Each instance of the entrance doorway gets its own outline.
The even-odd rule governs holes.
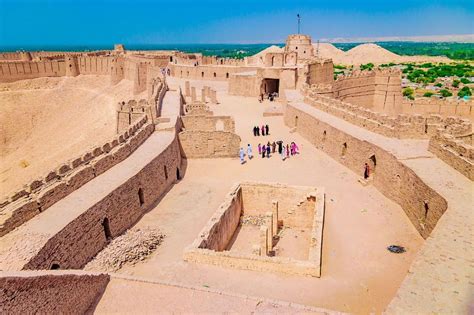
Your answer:
[[[279,93],[279,79],[264,79],[263,82],[263,92],[268,95],[275,92],[278,93]]]

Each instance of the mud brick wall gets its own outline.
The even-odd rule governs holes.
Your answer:
[[[375,155],[377,163],[373,181],[373,185],[383,194],[400,205],[422,237],[427,238],[444,212],[448,209],[446,200],[421,180],[412,170],[402,163],[393,155],[374,144],[359,139],[342,131],[291,105],[288,105],[284,116],[285,122],[290,128],[295,126],[296,117],[298,117],[296,131],[317,147],[348,168],[362,176],[365,163],[370,163],[369,157]],[[342,155],[344,142],[348,146]],[[426,211],[425,204],[429,207]]]
[[[222,131],[205,131],[195,130],[193,131],[183,131],[179,133],[179,139],[183,152],[185,158],[214,158],[237,157],[240,149],[240,137],[234,133]]]
[[[71,222],[58,233],[53,236],[31,260],[22,269],[50,269],[53,264],[59,265],[61,269],[79,269],[83,267],[101,250],[107,245],[108,241],[102,223],[107,219],[110,228],[111,238],[121,235],[124,231],[134,225],[161,196],[167,192],[177,179],[177,171],[181,166],[181,158],[179,144],[176,136],[172,143],[166,148],[147,165],[137,173]]]
[[[2,289],[0,292],[0,313],[7,314],[83,314],[91,311],[98,298],[102,295],[109,281],[109,276],[105,274],[63,274],[59,273],[45,274],[27,274],[17,273],[17,275],[6,275],[0,274],[0,286]]]

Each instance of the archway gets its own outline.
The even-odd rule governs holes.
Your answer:
[[[138,193],[139,198],[140,206],[144,206],[142,205],[146,202],[144,200],[144,196],[143,189],[142,188],[139,188]]]
[[[377,161],[375,155],[371,155],[369,158],[369,160],[368,164],[370,168],[371,172],[371,173],[375,173],[377,164]]]
[[[347,143],[343,143],[342,147],[341,156],[342,157],[344,157],[346,155],[347,149]]]
[[[177,180],[181,180],[181,178],[179,168],[176,168],[176,178]]]

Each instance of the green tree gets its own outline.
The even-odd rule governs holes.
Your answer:
[[[407,97],[409,99],[413,100],[414,98],[414,90],[412,88],[408,87],[404,89],[403,90],[403,96]]]
[[[463,98],[465,96],[472,96],[472,94],[471,90],[468,86],[464,86],[458,93],[458,97]]]
[[[464,84],[468,84],[472,82],[468,79],[466,78],[461,78],[460,81],[461,82]]]
[[[451,91],[450,93],[450,91],[446,89],[442,89],[441,91],[440,89],[440,93],[443,97],[447,98],[445,97],[449,97],[453,95]]]
[[[435,86],[438,87],[442,87],[442,83],[436,83]]]
[[[459,86],[459,85],[461,81],[456,79],[454,81],[453,79],[452,86],[456,88]]]
[[[426,92],[422,95],[425,97],[430,97],[435,94],[432,92]]]

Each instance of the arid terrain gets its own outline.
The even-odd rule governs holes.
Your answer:
[[[1,195],[7,195],[13,191],[19,189],[23,184],[42,176],[51,169],[70,159],[75,158],[94,146],[114,137],[116,133],[116,103],[125,99],[131,94],[133,83],[125,80],[115,86],[110,86],[109,77],[100,75],[94,76],[89,75],[72,78],[41,78],[10,83],[0,83],[0,101],[2,114],[0,118],[1,137],[0,148],[2,162],[0,166],[1,182]]]

